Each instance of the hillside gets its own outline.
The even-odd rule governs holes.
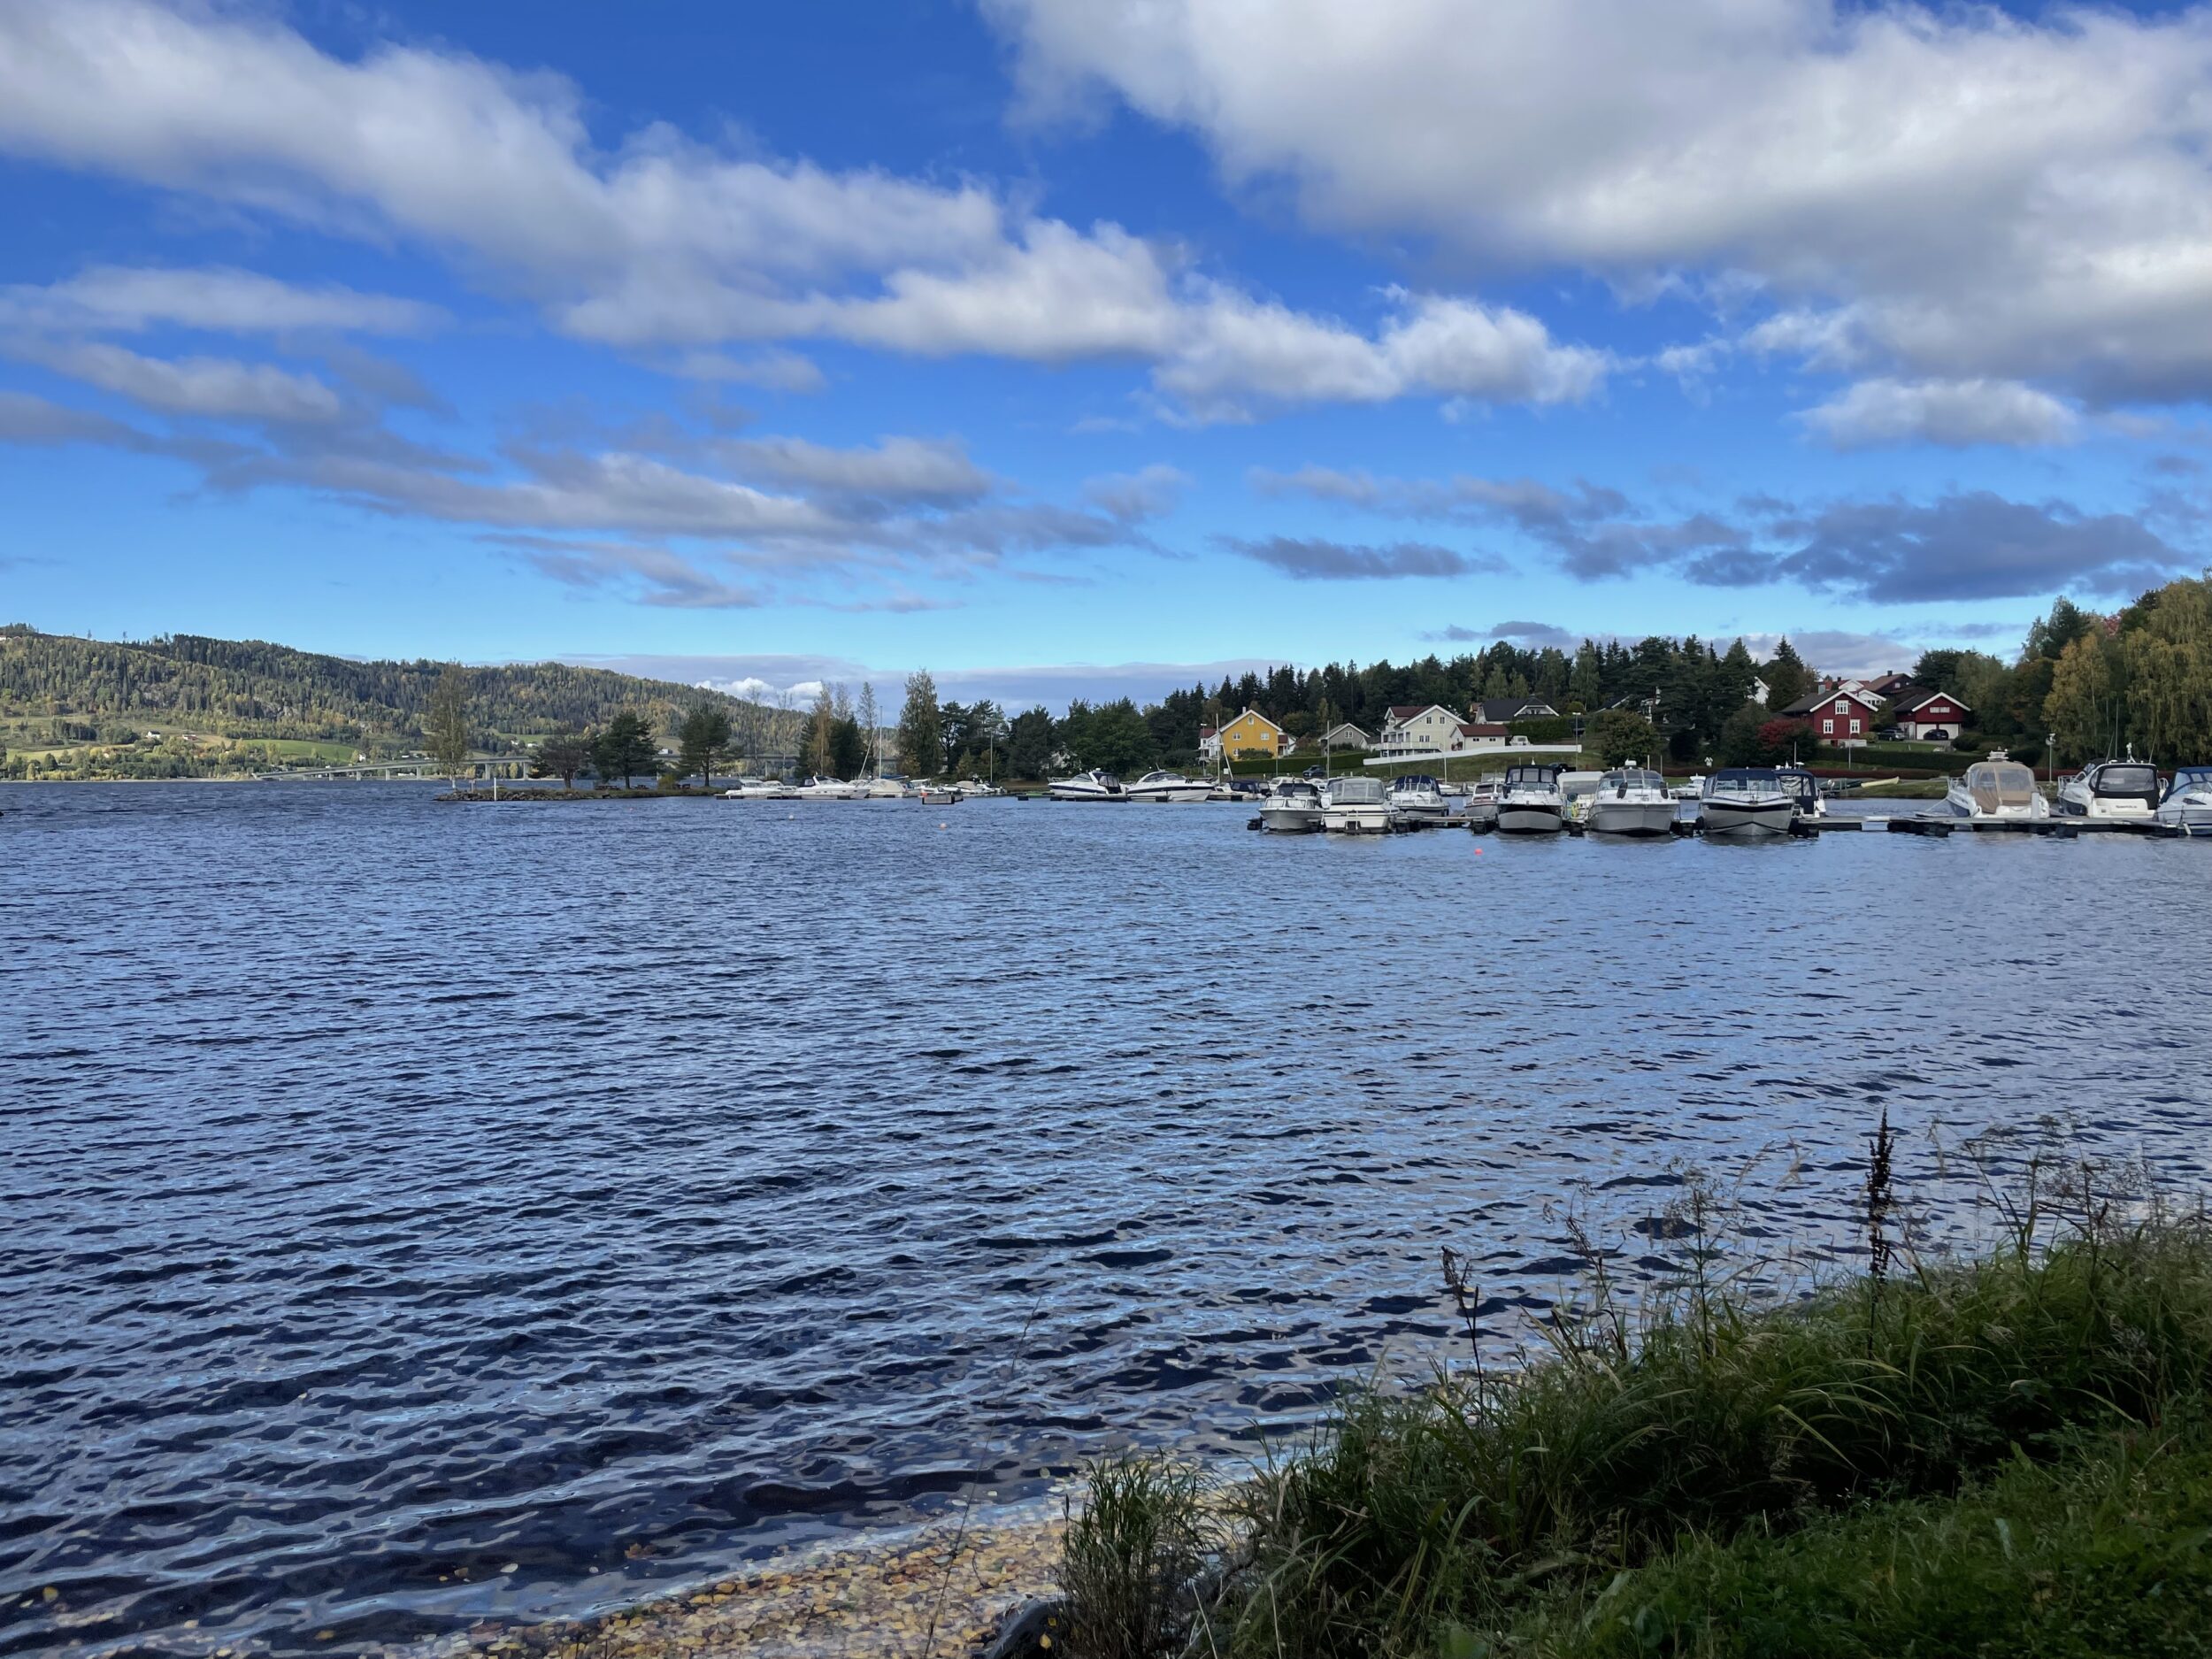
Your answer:
[[[0,628],[0,776],[157,777],[214,776],[279,765],[397,756],[421,748],[420,715],[445,664],[426,660],[358,662],[262,641],[232,641],[184,634],[124,644],[47,634],[19,624]],[[564,726],[591,727],[626,706],[641,710],[664,732],[703,700],[727,709],[739,741],[755,749],[790,749],[802,717],[712,692],[591,668],[550,662],[466,668],[471,722],[480,753],[510,753],[519,742]]]

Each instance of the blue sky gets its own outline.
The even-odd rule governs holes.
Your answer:
[[[695,680],[780,687],[930,669],[952,687],[1016,700],[1158,690],[1233,664],[1409,657],[1498,637],[1790,634],[1824,667],[1903,664],[1924,644],[2011,646],[2056,592],[2101,603],[2204,563],[2205,391],[2212,378],[2212,11],[1833,7],[1805,0],[1367,0],[1358,6],[1204,0],[919,0],[910,4],[279,4],[15,0],[0,15],[0,612],[61,632],[255,635],[346,654],[612,661]]]

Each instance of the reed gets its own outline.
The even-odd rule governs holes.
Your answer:
[[[1716,1266],[1712,1212],[1693,1195],[1687,1271],[1630,1310],[1606,1280],[1605,1252],[1588,1247],[1589,1294],[1543,1329],[1543,1352],[1519,1368],[1445,1373],[1412,1392],[1376,1386],[1350,1393],[1313,1443],[1240,1488],[1216,1594],[1149,1648],[1319,1658],[1344,1655],[1580,1653],[1559,1632],[1597,1642],[1592,1605],[1665,1571],[1671,1612],[1647,1615],[1626,1648],[1617,1621],[1588,1652],[1794,1652],[1676,1640],[1731,1549],[1772,1550],[1870,1507],[1959,1504],[1990,1479],[2078,1461],[2085,1436],[2158,1437],[2173,1423],[2198,1424],[2212,1391],[2212,1232],[2201,1210],[2179,1214],[2101,1199],[2086,1170],[2062,1205],[2031,1182],[1997,1248],[1977,1260],[1924,1262],[1891,1237],[1887,1129],[1876,1137],[1864,1204],[1874,1271],[1783,1307],[1769,1304]]]

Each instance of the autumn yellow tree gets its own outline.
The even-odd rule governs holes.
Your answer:
[[[2126,683],[2129,736],[2143,755],[2169,763],[2193,763],[2212,751],[2212,580],[2183,579],[2147,595],[2124,615],[2117,646]]]
[[[2051,689],[2044,703],[2044,718],[2064,758],[2078,763],[2107,754],[2114,739],[2114,679],[2108,645],[2101,634],[2086,634],[2066,645],[2055,668]]]

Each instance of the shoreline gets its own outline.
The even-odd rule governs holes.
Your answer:
[[[824,1541],[775,1555],[743,1569],[595,1614],[541,1622],[481,1621],[471,1630],[427,1641],[373,1650],[380,1659],[950,1659],[976,1652],[1024,1606],[1056,1594],[1060,1550],[1066,1526],[1061,1489],[1035,1498],[893,1529],[865,1541]]]

